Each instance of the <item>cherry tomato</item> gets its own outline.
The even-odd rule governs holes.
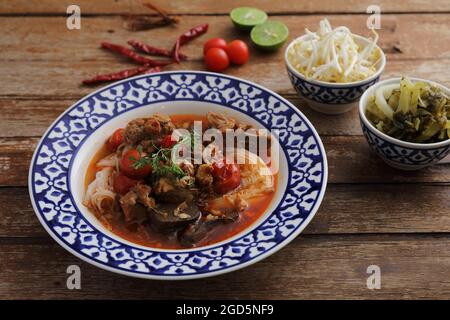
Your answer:
[[[207,51],[212,48],[220,48],[226,51],[227,45],[226,41],[222,38],[213,38],[209,40],[204,44],[203,54],[204,53],[205,55]]]
[[[229,59],[226,52],[223,49],[219,48],[210,48],[206,53],[204,57],[204,60],[209,70],[214,71],[222,71],[226,69],[229,65]]]
[[[147,164],[137,169],[135,167],[135,162],[141,159],[141,155],[138,150],[134,149],[130,149],[123,155],[120,161],[119,165],[120,167],[120,171],[128,177],[135,179],[144,178],[149,175],[152,170],[151,164]]]
[[[164,148],[170,148],[174,146],[177,142],[177,140],[174,140],[172,136],[172,134],[167,134],[169,135],[164,136],[161,141],[160,144],[161,147]]]
[[[214,179],[214,189],[216,193],[224,194],[237,188],[240,184],[241,179],[239,166],[235,164],[225,164],[222,160],[213,164],[213,172],[212,172]]]
[[[114,191],[122,195],[126,194],[127,192],[137,184],[138,180],[131,179],[124,175],[124,174],[120,172],[115,176],[113,184]]]
[[[124,141],[124,131],[126,131],[122,128],[119,128],[112,134],[107,143],[108,147],[111,151],[116,151],[119,145],[123,143]]]
[[[229,43],[228,43],[226,51],[231,62],[240,65],[244,64],[248,61],[249,57],[249,50],[247,45],[244,41],[240,40],[234,40]]]

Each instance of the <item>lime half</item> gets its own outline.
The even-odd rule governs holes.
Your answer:
[[[289,31],[287,27],[284,23],[277,21],[273,21],[270,20],[258,25],[253,28],[250,35],[253,43],[259,48],[265,50],[272,51],[277,49],[281,47],[287,39],[289,35]]]
[[[259,9],[250,7],[241,7],[233,9],[230,13],[230,17],[235,26],[241,29],[246,30],[251,30],[254,26],[265,22],[267,18],[267,14],[263,11]]]

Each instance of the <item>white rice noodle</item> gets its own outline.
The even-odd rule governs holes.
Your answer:
[[[83,200],[83,204],[89,208],[95,210],[96,212],[103,213],[111,209],[114,201],[115,195],[113,191],[113,175],[114,169],[111,167],[105,167],[97,172],[96,175],[95,180],[90,183],[87,189],[85,196]]]
[[[273,174],[270,169],[259,156],[244,149],[238,149],[238,157],[242,156],[245,160],[245,163],[239,164],[241,176],[241,186],[240,191],[243,199],[249,199],[273,191],[274,185],[274,179]]]
[[[110,167],[117,168],[119,160],[119,159],[116,153],[112,153],[100,160],[96,163],[97,167]]]

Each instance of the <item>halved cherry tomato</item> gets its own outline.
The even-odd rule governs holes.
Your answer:
[[[177,140],[174,140],[172,136],[172,134],[167,134],[169,135],[164,136],[161,141],[160,144],[161,147],[164,148],[170,148],[174,146],[177,142]]]
[[[213,39],[209,39],[204,45],[204,49],[203,52],[205,55],[207,51],[212,48],[220,48],[226,50],[227,46],[227,45],[226,41],[222,38],[211,38]]]
[[[237,188],[240,184],[241,179],[239,166],[235,164],[227,164],[222,161],[213,163],[213,167],[214,187],[215,192],[222,194],[224,194]]]
[[[114,191],[122,195],[126,194],[127,192],[137,184],[138,180],[131,179],[124,175],[124,174],[120,172],[115,176],[113,184]]]
[[[151,164],[147,164],[137,169],[135,167],[135,163],[141,159],[141,155],[139,151],[135,149],[130,149],[123,155],[121,159],[119,164],[121,172],[130,178],[136,179],[140,179],[144,178],[150,174],[152,170]]]
[[[226,69],[229,65],[229,59],[227,54],[224,49],[218,48],[210,48],[206,53],[204,57],[204,60],[209,70],[214,71],[222,71]]]
[[[249,57],[249,52],[247,44],[244,41],[240,40],[234,40],[227,44],[226,52],[228,55],[229,59],[232,63],[240,65],[244,64],[248,61]]]
[[[113,133],[107,142],[108,148],[112,151],[116,151],[119,145],[123,143],[124,141],[124,131],[126,131],[122,128],[119,128]]]

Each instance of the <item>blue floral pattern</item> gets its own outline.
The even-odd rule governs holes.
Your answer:
[[[450,152],[450,145],[439,147],[438,148],[422,149],[409,148],[392,143],[382,138],[381,136],[374,133],[368,128],[362,120],[360,120],[363,132],[369,144],[375,152],[383,158],[389,161],[412,169],[415,167],[418,169],[433,164],[446,157]]]
[[[320,103],[333,104],[347,104],[358,101],[364,92],[371,86],[379,81],[379,76],[368,82],[365,82],[359,85],[349,87],[345,86],[340,87],[332,86],[327,86],[324,84],[315,84],[299,77],[287,69],[288,75],[293,86],[299,95]]]
[[[258,258],[269,254],[302,230],[318,208],[325,190],[327,176],[326,159],[320,138],[305,117],[284,99],[256,85],[234,78],[206,72],[168,72],[137,77],[111,85],[83,99],[70,108],[53,124],[36,149],[30,171],[30,193],[37,214],[52,236],[61,244],[72,252],[100,266],[129,275],[152,278],[195,277],[201,275],[213,275],[228,269],[246,265]],[[281,201],[271,215],[257,227],[232,241],[203,249],[168,251],[145,249],[124,243],[103,233],[92,225],[79,211],[71,194],[70,181],[71,166],[86,138],[108,120],[137,107],[158,102],[175,100],[201,101],[217,103],[244,113],[256,119],[267,129],[278,129],[280,145],[289,163],[288,187]]]

